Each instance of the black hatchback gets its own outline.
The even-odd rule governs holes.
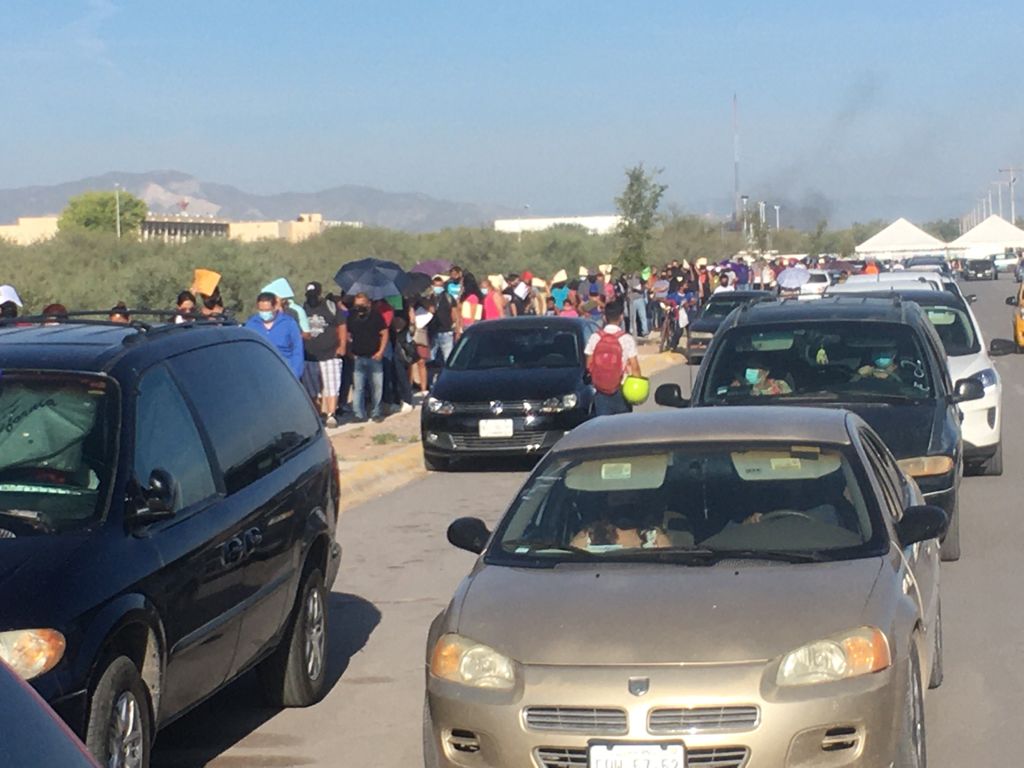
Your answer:
[[[280,355],[255,334],[234,325],[124,326],[79,322],[17,325],[0,328],[0,658],[36,688],[104,765],[147,766],[155,732],[251,668],[258,667],[271,702],[283,706],[309,705],[325,693],[327,591],[339,568],[340,549],[335,539],[338,497],[337,464],[316,412]]]
[[[810,302],[794,300],[747,305],[733,312],[723,323],[694,382],[692,403],[682,399],[677,385],[663,385],[655,395],[659,404],[680,406],[763,405],[790,405],[840,407],[856,412],[881,435],[907,475],[915,477],[928,503],[943,507],[951,521],[943,546],[943,560],[960,558],[958,496],[964,458],[958,403],[983,398],[983,384],[974,378],[951,383],[942,342],[920,306],[896,297],[885,299],[846,294]]]
[[[466,330],[438,378],[422,410],[421,425],[425,464],[429,470],[445,470],[453,459],[541,455],[570,430],[593,416],[594,391],[586,369],[584,350],[588,339],[597,329],[597,325],[588,319],[543,316],[501,319],[476,323]]]

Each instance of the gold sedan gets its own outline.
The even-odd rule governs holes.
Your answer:
[[[918,487],[902,473],[878,436],[857,416],[841,410],[773,407],[734,407],[596,419],[569,434],[536,469],[493,533],[479,519],[462,518],[449,527],[449,541],[481,556],[430,630],[426,647],[425,764],[430,768],[864,768],[925,766],[924,691],[942,682],[938,541],[948,522],[943,509],[924,505]]]

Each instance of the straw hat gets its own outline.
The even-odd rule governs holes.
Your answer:
[[[200,268],[194,269],[194,275],[191,290],[193,294],[201,294],[205,296],[209,296],[213,294],[221,279],[221,274],[211,270]]]
[[[598,265],[599,272],[606,277],[610,277],[613,269],[613,265],[609,264]]]
[[[708,262],[707,258],[701,257],[696,260],[696,265],[698,268],[702,267],[706,267]]]
[[[531,281],[532,287],[540,289],[546,289],[548,285],[547,282],[542,279],[537,277],[533,277]]]

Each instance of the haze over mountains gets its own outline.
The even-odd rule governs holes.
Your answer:
[[[329,220],[360,221],[367,224],[414,232],[433,231],[447,227],[489,225],[493,219],[518,214],[514,209],[497,205],[482,205],[441,200],[423,194],[387,192],[365,186],[343,185],[316,192],[290,192],[268,195],[253,194],[229,185],[205,182],[183,172],[167,170],[141,173],[111,173],[56,185],[26,187],[0,190],[0,222],[12,222],[19,216],[58,214],[73,196],[92,190],[113,190],[115,184],[143,199],[154,213],[180,213],[184,210],[191,215],[207,215],[238,220],[290,220],[304,212],[320,212]]]

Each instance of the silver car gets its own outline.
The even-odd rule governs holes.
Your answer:
[[[449,541],[481,556],[430,630],[426,646],[425,765],[449,768],[836,768],[925,767],[924,690],[942,682],[938,541],[948,522],[943,510],[927,505],[872,429],[851,412],[826,409],[740,406],[597,419],[570,433],[537,468],[493,533],[476,518],[461,518],[448,528]]]

